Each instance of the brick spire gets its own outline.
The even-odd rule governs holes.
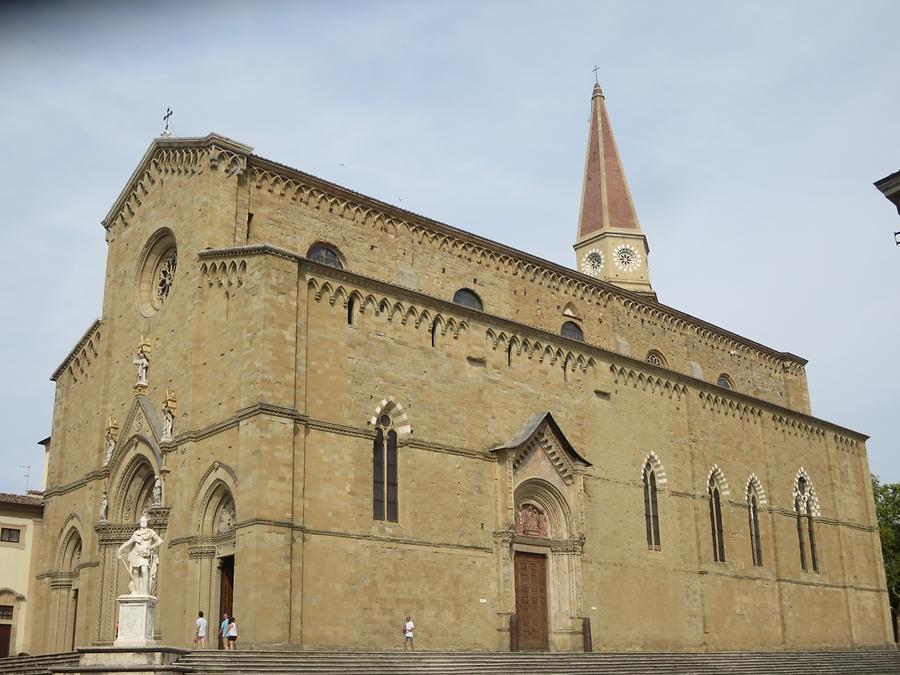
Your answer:
[[[650,284],[648,265],[649,247],[638,221],[610,124],[603,93],[598,83],[594,85],[591,103],[592,107],[578,233],[575,248],[578,269],[584,273],[655,300],[656,294]]]
[[[594,84],[591,105],[591,117],[577,242],[598,235],[601,231],[612,228],[641,232],[611,127],[603,93],[599,84]]]

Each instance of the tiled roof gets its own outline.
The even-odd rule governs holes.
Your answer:
[[[43,506],[43,499],[39,496],[14,494],[10,493],[0,493],[0,504],[13,504],[33,506]]]

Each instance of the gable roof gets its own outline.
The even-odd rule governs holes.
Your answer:
[[[574,459],[586,466],[592,466],[592,464],[579,454],[571,444],[549,411],[532,414],[525,423],[513,437],[504,444],[494,447],[489,451],[496,452],[507,450],[516,450],[528,442],[534,435],[542,424],[546,420],[552,431],[559,440],[565,451]]]

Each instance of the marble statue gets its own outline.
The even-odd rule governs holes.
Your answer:
[[[136,385],[148,386],[147,377],[149,366],[149,356],[143,344],[137,353],[133,357],[133,364],[137,366],[137,380]]]
[[[102,495],[100,503],[99,523],[108,523],[108,496],[105,490]]]
[[[160,507],[162,504],[162,492],[161,479],[160,475],[156,475],[154,485],[152,489],[151,502],[151,507]]]
[[[155,584],[158,567],[158,556],[157,551],[163,542],[160,536],[152,529],[148,527],[147,513],[140,518],[140,527],[133,533],[129,539],[118,548],[117,555],[125,564],[131,579],[129,586],[129,595],[134,596],[150,596]]]
[[[162,439],[171,439],[173,435],[174,415],[170,409],[166,408],[163,412],[163,430]]]
[[[171,440],[173,436],[174,430],[175,415],[177,407],[177,403],[174,390],[166,389],[166,397],[163,406],[163,429],[162,440]]]
[[[114,451],[117,440],[117,432],[118,428],[116,419],[113,417],[109,417],[107,423],[105,435],[105,449],[104,464],[108,464]]]

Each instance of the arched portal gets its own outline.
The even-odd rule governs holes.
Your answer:
[[[584,493],[583,472],[591,464],[575,450],[548,411],[533,414],[507,443],[492,449],[505,468],[506,489],[500,494],[507,494],[508,538],[499,538],[500,583],[503,595],[502,622],[508,617],[510,649],[568,651],[580,650],[584,647],[580,601],[581,560],[583,551]]]
[[[51,588],[53,592],[53,601],[55,608],[55,641],[56,649],[60,651],[71,651],[82,645],[79,636],[79,615],[78,606],[79,602],[82,549],[82,536],[78,519],[73,515],[64,526],[57,547],[57,571],[51,578]]]
[[[515,491],[515,531],[514,540],[515,610],[520,650],[550,650],[552,631],[566,630],[575,612],[574,602],[576,595],[575,583],[576,571],[570,544],[572,531],[570,510],[565,498],[552,484],[539,478],[530,478],[519,484]]]
[[[233,606],[236,559],[235,550],[235,526],[238,516],[235,498],[236,477],[232,469],[223,463],[215,462],[202,478],[194,508],[194,534],[189,550],[189,557],[195,562],[194,569],[202,609],[208,612],[211,632],[215,630],[224,611],[231,615]],[[216,630],[217,641],[222,639]]]

